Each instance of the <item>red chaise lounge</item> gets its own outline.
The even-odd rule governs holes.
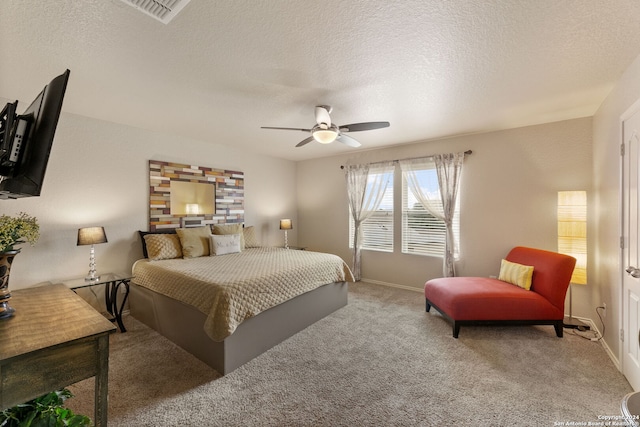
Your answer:
[[[427,312],[433,307],[452,323],[454,338],[458,338],[460,326],[489,324],[508,325],[554,325],[558,337],[563,337],[564,301],[576,261],[573,257],[553,252],[524,247],[514,247],[505,259],[510,262],[533,267],[530,290],[495,278],[475,277],[458,277],[438,278],[427,281],[424,288]],[[499,277],[503,277],[503,269]]]

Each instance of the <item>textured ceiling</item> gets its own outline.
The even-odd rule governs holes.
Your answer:
[[[624,70],[640,53],[640,2],[636,0],[397,0],[344,1],[256,0],[193,0],[168,25],[162,24],[118,0],[0,0],[0,97],[20,100],[20,112],[50,79],[68,68],[72,71],[63,109],[68,112],[131,126],[230,145],[294,161],[455,135],[517,127],[593,115]],[[339,124],[367,121],[390,121],[390,128],[349,134],[363,143],[359,150],[341,144],[294,146],[309,135],[301,132],[264,130],[259,126],[312,127],[315,104],[333,105],[332,119]]]

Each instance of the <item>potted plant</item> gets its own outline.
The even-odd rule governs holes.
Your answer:
[[[0,412],[0,427],[60,427],[64,426],[77,427],[87,427],[91,426],[91,421],[87,416],[74,414],[72,411],[62,406],[65,400],[74,395],[67,389],[54,391],[23,404],[18,405]]]
[[[16,216],[0,215],[0,253],[10,252],[16,250],[14,247],[15,245],[27,242],[34,246],[39,237],[39,226],[36,218],[22,212]]]
[[[1,215],[0,218],[0,319],[9,317],[13,315],[14,309],[8,305],[11,295],[8,288],[9,282],[10,268],[14,258],[19,252],[15,245],[27,242],[34,246],[39,237],[39,226],[36,218],[21,212],[17,216]]]

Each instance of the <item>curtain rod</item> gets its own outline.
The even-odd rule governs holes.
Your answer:
[[[399,159],[391,160],[376,162],[369,163],[369,165],[373,165],[378,164],[390,162],[396,163],[400,161],[406,160],[410,160],[424,158],[424,159],[433,158],[434,156],[435,155],[432,155],[428,156],[423,156],[408,158]],[[472,154],[472,150],[468,150],[464,152],[465,156],[468,155]],[[345,167],[346,166],[342,165],[341,164],[340,169],[344,169]]]

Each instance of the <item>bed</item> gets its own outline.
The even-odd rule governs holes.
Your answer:
[[[247,247],[239,251],[218,256],[174,257],[167,259],[146,258],[135,262],[129,298],[131,315],[155,330],[203,361],[223,375],[227,374],[291,336],[347,304],[348,282],[353,281],[353,277],[347,265],[337,256],[323,253],[268,247]]]

